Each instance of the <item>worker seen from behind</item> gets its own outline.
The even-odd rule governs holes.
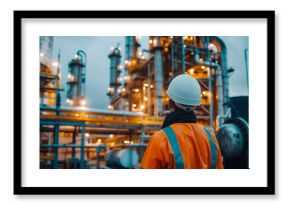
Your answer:
[[[195,107],[200,105],[201,95],[201,89],[197,80],[188,74],[183,74],[174,78],[170,84],[166,92],[170,99],[169,102],[169,106],[172,111],[165,119],[161,130],[157,132],[151,137],[141,163],[141,168],[146,169],[223,169],[221,152],[217,141],[213,133],[207,128],[197,124],[194,109]]]

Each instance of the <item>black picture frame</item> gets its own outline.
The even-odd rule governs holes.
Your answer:
[[[45,195],[49,194],[60,195],[125,195],[203,195],[209,194],[214,195],[270,195],[275,194],[275,100],[275,11],[14,11],[14,195]],[[267,187],[26,187],[22,186],[22,162],[21,158],[22,154],[22,135],[21,131],[22,125],[22,97],[25,95],[22,92],[22,73],[26,71],[22,71],[22,55],[21,51],[22,47],[22,19],[34,19],[76,18],[82,19],[93,18],[149,18],[197,18],[206,19],[210,18],[223,19],[231,18],[232,19],[265,19],[267,22],[267,80],[268,84],[267,91],[267,181]]]

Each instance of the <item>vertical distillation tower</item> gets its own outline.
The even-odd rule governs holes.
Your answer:
[[[121,60],[121,54],[119,46],[118,46],[114,48],[113,49],[112,51],[108,56],[110,60],[110,88],[109,86],[107,95],[110,97],[110,98],[111,103],[113,99],[116,94],[120,92],[119,86],[121,85],[120,80],[120,74],[122,70],[122,68],[120,64]],[[114,109],[114,107],[110,105],[109,105],[108,109]]]
[[[125,54],[126,52],[125,59],[125,74],[124,85],[126,88],[126,94],[125,94],[128,106],[128,110],[132,111],[136,110],[136,106],[138,106],[134,103],[133,103],[132,99],[137,99],[135,98],[141,99],[139,95],[139,91],[142,89],[134,89],[134,85],[133,85],[128,81],[131,80],[132,82],[134,76],[132,76],[132,70],[136,69],[139,65],[138,64],[138,49],[140,46],[139,41],[138,43],[139,37],[135,36],[126,36],[125,39]],[[135,79],[135,85],[139,84],[136,81],[137,79]],[[134,92],[134,91],[138,91],[138,92]]]
[[[70,62],[68,65],[69,66],[68,79],[67,86],[68,84],[67,99],[67,103],[71,106],[82,106],[86,105],[85,94],[85,88],[86,68],[86,55],[84,51],[79,50],[75,56]]]
[[[157,116],[158,116],[162,115],[163,111],[163,104],[162,100],[163,90],[163,49],[160,41],[160,37],[156,36],[157,37],[154,37],[153,43],[154,49],[153,47],[154,55],[154,74],[155,92],[154,115]]]

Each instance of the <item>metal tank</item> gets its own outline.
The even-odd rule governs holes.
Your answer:
[[[68,75],[68,79],[67,84],[68,88],[67,95],[67,103],[71,106],[82,106],[86,105],[85,94],[85,89],[86,69],[86,54],[83,50],[78,50],[74,58],[69,62],[68,67],[69,65]]]
[[[248,144],[249,130],[248,123],[244,119],[240,118],[231,118],[226,120],[226,121],[219,129],[216,134],[217,139],[222,153],[223,159],[224,168],[233,169],[244,169],[249,168]]]
[[[127,149],[124,149],[120,150],[113,150],[108,153],[105,157],[106,165],[111,168],[120,168],[124,169],[133,168],[138,164],[139,157],[136,151],[134,150]]]

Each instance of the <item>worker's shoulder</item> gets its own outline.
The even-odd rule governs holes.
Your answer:
[[[154,133],[151,137],[152,140],[155,140],[160,142],[166,140],[166,135],[164,131],[164,129],[162,129]]]
[[[195,123],[174,123],[176,124],[172,124],[171,126],[173,130],[192,130],[199,131],[199,132],[203,130],[204,130],[205,127],[202,125]]]

